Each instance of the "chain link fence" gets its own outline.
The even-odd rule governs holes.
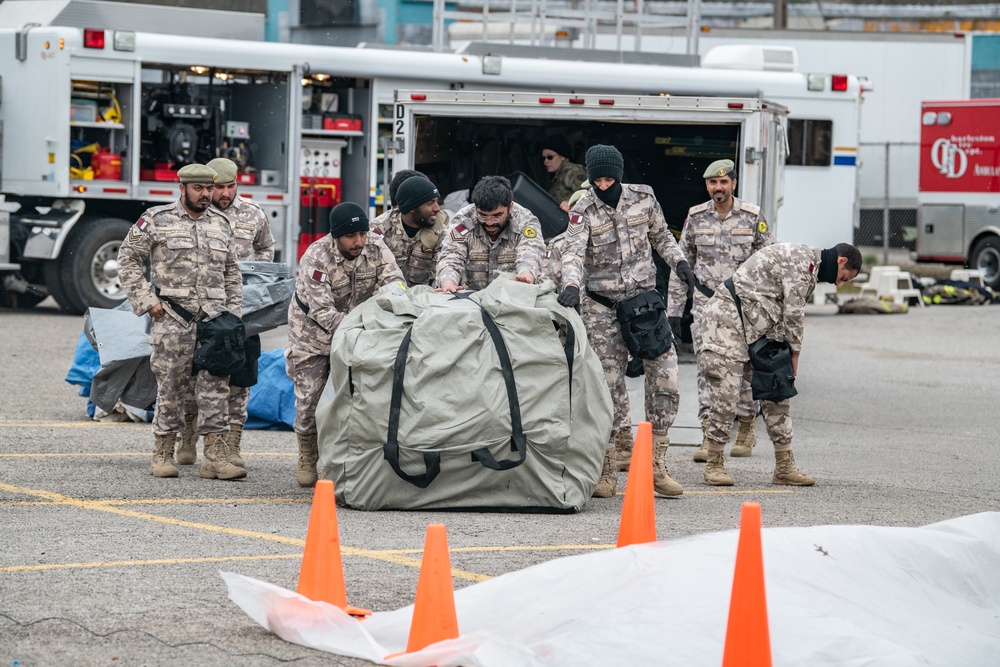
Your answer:
[[[871,143],[861,142],[859,146],[858,191],[859,213],[855,222],[854,243],[866,258],[866,264],[871,258],[882,264],[898,264],[900,258],[908,258],[908,252],[915,249],[917,225],[917,196],[919,176],[919,142],[893,142]]]

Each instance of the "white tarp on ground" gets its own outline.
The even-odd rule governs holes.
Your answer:
[[[253,619],[283,639],[316,649],[396,666],[522,667],[609,664],[712,666],[721,664],[739,531],[728,531],[559,559],[458,590],[455,595],[460,638],[386,661],[383,656],[405,649],[413,606],[356,621],[332,605],[312,602],[287,590],[232,573],[223,573],[232,599]],[[762,537],[772,654],[774,665],[845,665],[978,667],[997,663],[1000,650],[1000,513],[982,513],[918,528],[839,526],[763,529]],[[349,602],[364,607],[364,594],[348,590]]]

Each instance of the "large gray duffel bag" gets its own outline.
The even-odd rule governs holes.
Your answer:
[[[330,378],[317,410],[321,470],[325,478],[334,480],[338,503],[357,509],[462,509],[487,511],[570,512],[581,509],[597,484],[612,424],[611,400],[600,361],[588,343],[582,320],[574,311],[558,306],[552,282],[529,286],[502,276],[480,293],[440,294],[422,286],[402,292],[395,286],[386,287],[347,316],[333,337]]]

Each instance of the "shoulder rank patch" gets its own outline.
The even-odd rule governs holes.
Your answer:
[[[523,235],[527,238],[531,239],[536,238],[537,234],[534,228],[526,227],[523,232]]]
[[[316,282],[326,282],[328,277],[328,273],[317,270],[314,270],[311,276],[312,280]]]
[[[768,225],[764,220],[760,220],[757,226],[757,231],[761,234],[765,234],[768,230]]]
[[[460,222],[459,224],[452,228],[451,232],[451,236],[454,241],[464,243],[466,237],[469,233],[470,229]]]

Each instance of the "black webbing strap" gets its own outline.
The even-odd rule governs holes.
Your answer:
[[[695,277],[695,288],[707,298],[710,298],[714,295],[714,291],[708,287]]]
[[[406,333],[398,350],[394,366],[393,383],[389,416],[387,439],[383,449],[384,457],[398,476],[402,479],[420,488],[426,488],[440,472],[440,452],[424,452],[425,473],[417,475],[410,475],[404,472],[399,464],[398,428],[406,362],[407,355],[412,333],[412,326]]]
[[[501,332],[488,312],[480,307],[483,321],[498,354],[507,393],[512,427],[511,450],[518,453],[518,458],[498,461],[486,447],[471,451],[471,458],[485,467],[495,470],[509,470],[525,462],[527,450],[511,359]],[[406,361],[412,333],[412,327],[405,335],[396,356],[394,367],[393,382],[386,443],[383,448],[384,457],[400,478],[420,488],[427,488],[440,472],[440,452],[423,452],[425,472],[417,475],[411,475],[404,472],[399,465],[398,429]],[[470,294],[456,294],[454,298],[470,298]]]
[[[736,293],[733,280],[730,278],[723,282],[735,302],[742,329],[743,328],[745,338],[745,326],[741,304],[741,300]]]
[[[185,308],[181,306],[175,301],[169,297],[161,295],[159,288],[154,287],[154,292],[158,297],[162,301],[169,305],[172,310],[189,324],[196,319],[196,315],[192,313]]]
[[[297,292],[294,293],[294,298],[297,304],[303,312],[307,315],[309,314],[310,310],[309,306],[298,296]]]
[[[585,288],[586,294],[593,300],[609,309],[615,309],[617,306],[617,302],[610,299],[604,296],[591,291],[589,288]]]

